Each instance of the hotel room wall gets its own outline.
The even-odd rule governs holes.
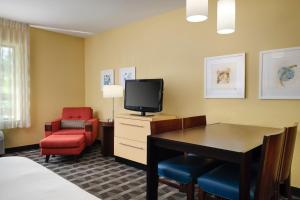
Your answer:
[[[209,122],[221,122],[281,127],[290,125],[294,122],[300,121],[300,100],[258,100],[259,76],[259,51],[281,48],[300,46],[300,0],[243,0],[236,2],[237,6],[236,23],[236,33],[228,35],[217,35],[216,30],[216,1],[209,1],[209,20],[202,23],[188,23],[185,19],[185,9],[183,8],[134,23],[90,37],[85,42],[85,99],[86,105],[91,105],[97,110],[101,119],[110,118],[112,110],[112,100],[103,98],[100,89],[100,70],[115,68],[115,82],[119,83],[118,69],[121,67],[136,66],[136,78],[164,78],[165,84],[164,113],[186,116],[202,114],[206,114]],[[203,99],[203,69],[204,57],[246,52],[246,99]],[[300,135],[298,135],[292,169],[292,185],[300,188]],[[116,113],[123,112],[123,99],[117,99],[116,104]]]
[[[6,148],[40,143],[40,139],[44,137],[44,123],[60,116],[63,106],[84,106],[84,98],[85,94],[84,89],[84,39],[32,28],[30,31],[30,45],[31,49],[30,53],[31,99],[31,127],[29,128],[4,130],[5,136],[5,144]]]

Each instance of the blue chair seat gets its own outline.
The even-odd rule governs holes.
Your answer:
[[[186,156],[180,156],[159,162],[158,165],[158,174],[160,177],[164,177],[168,179],[174,180],[179,183],[184,184],[186,184],[196,180],[196,178],[209,170],[210,170],[217,166],[218,164],[219,163],[212,159],[206,159],[199,157],[195,155],[190,154]]]
[[[239,178],[240,174],[240,169],[238,165],[232,164],[224,164],[204,174],[197,179],[197,183],[200,188],[204,191],[211,194],[228,199],[233,200],[239,200],[239,188],[240,182]],[[254,199],[254,195],[258,168],[258,164],[253,164],[251,170],[251,176],[250,195],[250,199]]]

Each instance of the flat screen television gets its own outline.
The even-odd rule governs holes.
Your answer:
[[[125,83],[125,89],[124,108],[130,110],[136,111],[140,111],[142,116],[145,116],[146,111],[147,112],[158,112],[162,111],[163,99],[163,90],[164,84],[163,79],[139,79],[135,80],[126,80]]]

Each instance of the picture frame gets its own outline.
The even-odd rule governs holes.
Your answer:
[[[119,75],[119,84],[123,86],[123,89],[125,89],[125,81],[128,80],[134,80],[136,77],[135,71],[135,67],[126,67],[124,68],[120,68]]]
[[[300,99],[300,47],[294,47],[290,48],[276,49],[265,51],[260,51],[260,59],[259,82],[259,99]]]
[[[113,85],[114,83],[114,71],[113,69],[109,69],[107,70],[103,70],[101,71],[100,80],[101,84],[99,85],[101,85],[101,89],[102,89],[104,85]]]
[[[207,57],[204,60],[204,98],[237,98],[241,99],[245,98],[245,63],[246,53],[240,53],[238,54],[225,55],[221,56]]]

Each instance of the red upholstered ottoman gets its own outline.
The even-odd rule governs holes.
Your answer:
[[[40,141],[41,154],[46,156],[46,162],[48,162],[50,157],[50,155],[80,155],[83,150],[85,147],[85,139],[83,135],[50,135]]]

